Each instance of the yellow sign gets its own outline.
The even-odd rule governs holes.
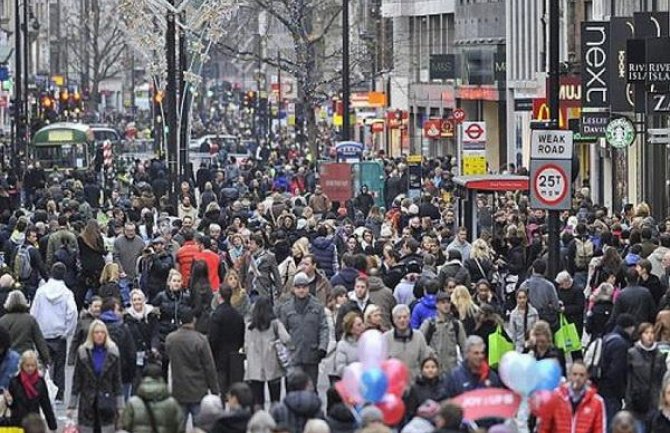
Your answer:
[[[55,130],[53,131],[49,131],[48,136],[48,142],[69,142],[73,141],[74,137],[73,132],[68,130]]]
[[[343,116],[336,114],[334,114],[333,117],[333,125],[339,127],[343,125]]]
[[[422,156],[420,155],[409,155],[407,158],[407,163],[412,164],[421,164],[422,160]]]
[[[56,87],[57,86],[60,87],[64,85],[64,76],[60,75],[55,75],[53,76],[52,77],[52,81]]]
[[[294,114],[289,114],[287,120],[288,125],[291,126],[295,126],[296,124],[296,118]]]
[[[487,173],[487,167],[486,158],[485,154],[481,153],[475,153],[473,154],[463,154],[462,158],[463,170],[463,175],[483,175]]]

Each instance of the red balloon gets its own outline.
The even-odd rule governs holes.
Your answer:
[[[392,358],[382,362],[381,367],[382,371],[386,374],[388,381],[388,386],[387,393],[396,395],[398,397],[402,396],[409,382],[409,371],[406,365],[402,361]]]
[[[405,404],[401,398],[394,394],[387,393],[376,406],[382,411],[384,424],[388,426],[393,426],[398,424],[403,419],[405,412]]]
[[[530,395],[529,406],[532,414],[539,418],[548,417],[553,413],[557,402],[557,398],[552,391],[546,390],[539,390]]]

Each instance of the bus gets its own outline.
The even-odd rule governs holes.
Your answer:
[[[95,141],[92,129],[87,125],[79,123],[62,122],[49,125],[39,130],[33,137],[29,153],[32,158],[39,161],[45,170],[51,170],[56,167],[63,169],[64,168],[87,169],[95,157]]]

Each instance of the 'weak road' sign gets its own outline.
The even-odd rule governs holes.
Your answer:
[[[571,160],[573,155],[573,131],[551,130],[533,130],[531,144],[531,159],[556,160]]]

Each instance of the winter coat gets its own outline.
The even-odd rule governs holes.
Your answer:
[[[605,420],[605,407],[603,398],[598,394],[594,388],[587,388],[586,393],[575,409],[574,409],[569,397],[568,384],[562,386],[554,392],[554,397],[557,398],[555,407],[548,417],[541,418],[539,423],[538,430],[539,433],[583,433],[604,432],[606,423]]]
[[[50,278],[47,283],[38,288],[30,310],[31,315],[36,319],[45,338],[45,339],[62,338],[68,337],[74,333],[77,323],[77,307],[74,298],[73,292],[67,287],[63,281]]]
[[[172,395],[180,404],[199,403],[208,392],[219,394],[219,385],[211,349],[206,337],[198,332],[188,325],[184,325],[169,335],[166,340],[166,353],[169,359],[172,373]]]
[[[443,378],[439,376],[433,379],[429,379],[419,375],[403,398],[406,409],[406,414],[410,416],[416,413],[416,410],[427,400],[432,400],[439,403],[447,398],[446,391],[446,385]]]
[[[388,350],[388,357],[398,359],[404,362],[407,366],[412,376],[418,376],[420,373],[421,363],[432,353],[432,349],[427,344],[424,335],[420,332],[409,329],[409,334],[406,336],[399,335],[395,328],[383,333],[383,337],[386,341]]]
[[[343,320],[346,315],[351,312],[357,312],[363,317],[366,310],[372,303],[368,295],[362,303],[362,308],[359,303],[354,292],[353,291],[348,294],[348,301],[339,308],[335,323],[335,335],[338,342],[343,337]]]
[[[321,407],[322,403],[318,395],[312,391],[293,391],[288,393],[282,401],[271,409],[271,414],[277,425],[281,425],[286,427],[290,433],[303,433],[305,425],[308,420],[316,418],[323,419],[324,417]]]
[[[92,349],[82,345],[78,349],[75,363],[71,393],[68,409],[78,409],[77,419],[80,432],[91,433],[97,419],[102,428],[102,433],[115,432],[114,425],[116,419],[117,411],[123,407],[123,392],[121,376],[121,365],[118,350],[115,345],[111,345],[107,348],[101,375],[97,376],[94,371],[90,355]],[[95,403],[99,398],[103,398],[115,406],[114,410],[103,410]]]
[[[402,428],[401,433],[433,433],[435,429],[435,425],[428,420],[419,416],[415,416]]]
[[[27,350],[35,350],[38,354],[40,359],[45,365],[50,363],[50,356],[48,347],[37,321],[26,311],[18,311],[14,312],[9,312],[0,318],[0,325],[8,331],[11,337],[12,344],[11,349],[22,355]]]
[[[44,417],[50,430],[57,430],[57,423],[53,408],[49,396],[45,379],[40,377],[35,387],[38,394],[34,399],[29,399],[18,375],[15,375],[9,383],[8,391],[12,397],[12,403],[9,407],[11,408],[11,425],[20,427],[24,418],[30,414],[40,415],[40,410],[44,413]]]
[[[310,253],[314,255],[318,264],[318,268],[322,270],[329,279],[333,277],[339,269],[337,251],[335,243],[332,239],[325,237],[318,237],[312,241],[310,247]]]
[[[182,318],[185,313],[192,310],[192,302],[190,294],[183,290],[175,292],[167,288],[157,295],[150,304],[159,309],[158,335],[160,344],[159,349],[164,352],[164,346],[167,335],[179,328],[182,323]]]
[[[107,253],[105,249],[103,238],[99,238],[99,244],[92,247],[85,242],[82,237],[78,237],[78,244],[80,253],[81,271],[81,277],[87,289],[99,286],[99,278],[105,265],[105,257]]]
[[[244,409],[240,409],[232,412],[227,412],[216,421],[212,427],[209,433],[247,433],[247,427],[252,416],[251,411]]]
[[[566,289],[558,288],[557,292],[559,300],[563,304],[564,310],[563,314],[564,314],[568,322],[575,324],[580,337],[582,334],[584,323],[584,316],[585,298],[583,290],[580,289],[573,286],[572,288]]]
[[[390,288],[395,288],[403,279],[406,273],[404,265],[398,264],[390,267],[383,266],[382,269],[383,274],[382,278],[385,285]]]
[[[152,348],[158,348],[159,344],[158,339],[158,310],[147,304],[143,316],[138,316],[131,314],[127,311],[124,316],[124,322],[127,326],[134,341],[136,352],[145,352],[145,357]]]
[[[414,287],[416,283],[405,277],[401,281],[398,285],[395,286],[393,294],[397,304],[411,305],[414,300]]]
[[[552,330],[558,326],[558,315],[559,301],[556,289],[552,283],[542,276],[533,274],[519,286],[528,289],[528,301],[538,312],[540,319],[548,322],[552,326]]]
[[[435,353],[438,360],[440,360],[440,366],[443,372],[449,373],[457,366],[464,351],[467,336],[463,324],[453,316],[445,317],[438,316],[424,322],[419,329],[424,336],[427,343]]]
[[[109,336],[116,344],[120,354],[122,381],[125,384],[131,383],[135,377],[136,357],[136,348],[134,340],[128,327],[116,313],[112,311],[107,311],[101,314],[100,319],[106,324]]]
[[[445,287],[447,279],[453,278],[458,285],[463,285],[468,288],[471,286],[471,277],[466,267],[458,260],[451,260],[441,267],[438,276],[441,287]]]
[[[243,281],[243,285],[250,294],[255,292],[259,295],[263,296],[267,296],[273,299],[281,292],[282,282],[279,272],[275,255],[266,250],[260,250],[253,254],[245,256],[240,274]]]
[[[446,391],[448,398],[454,398],[466,392],[484,388],[491,388],[502,387],[502,384],[496,372],[488,367],[485,363],[482,367],[486,370],[477,377],[471,372],[467,365],[467,361],[463,361],[454,369],[448,377]]]
[[[340,285],[344,286],[348,292],[354,291],[355,281],[360,275],[359,271],[354,268],[350,267],[344,267],[338,272],[330,278],[330,283],[332,287]]]
[[[245,370],[244,380],[248,381],[252,380],[265,382],[274,380],[283,377],[286,373],[278,361],[277,353],[274,342],[279,340],[288,347],[291,342],[291,337],[280,320],[273,319],[269,328],[262,331],[256,328],[252,329],[246,327],[244,335],[244,348],[247,360],[247,366]]]
[[[628,350],[631,346],[631,338],[624,330],[616,325],[613,332],[605,336],[603,340],[601,360],[602,370],[601,378],[598,381],[598,391],[601,396],[623,399],[625,395],[626,387]]]
[[[121,426],[123,430],[133,433],[181,433],[185,431],[184,415],[178,401],[170,396],[167,386],[162,379],[158,380],[148,377],[142,380],[136,394],[129,399],[121,417]],[[148,408],[152,411],[157,430],[153,430]]]
[[[656,410],[654,414],[651,417],[647,431],[653,433],[670,433],[670,419],[663,414],[660,410]]]
[[[436,306],[436,295],[432,295],[426,294],[416,305],[412,311],[410,324],[413,329],[419,329],[424,322],[435,317],[437,313]]]
[[[536,309],[532,305],[528,304],[525,312],[520,311],[517,306],[510,314],[509,325],[507,331],[510,338],[515,346],[515,350],[519,352],[523,352],[525,345],[526,337],[532,327],[539,319],[539,315]]]
[[[145,247],[145,243],[139,236],[135,236],[133,239],[129,239],[124,235],[119,235],[114,242],[113,252],[114,262],[120,265],[123,272],[125,272],[128,278],[133,281],[136,275],[137,260],[141,255]]]
[[[666,354],[660,352],[660,351],[655,343],[651,350],[645,348],[638,342],[628,350],[627,363],[627,383],[625,396],[626,408],[636,414],[637,419],[646,419],[649,413],[658,407],[658,402],[661,391],[662,381],[666,371]]]
[[[74,366],[77,355],[78,347],[86,341],[90,325],[94,319],[88,310],[83,310],[79,313],[79,317],[73,337],[70,343],[67,361],[67,365]]]
[[[628,286],[620,293],[615,302],[611,317],[609,323],[610,327],[616,323],[616,319],[620,314],[627,313],[632,315],[635,319],[636,325],[645,322],[655,323],[656,307],[653,297],[647,288],[639,286]]]
[[[381,312],[382,320],[382,326],[387,329],[392,328],[391,312],[397,303],[392,290],[384,284],[384,282],[380,277],[374,276],[368,277],[368,290],[371,303],[379,307]]]
[[[46,256],[46,260],[47,268],[49,268],[55,263],[54,256],[58,248],[65,243],[70,251],[76,252],[76,256],[80,257],[77,239],[71,231],[65,228],[59,228],[57,231],[49,235],[48,240]]]
[[[147,299],[154,299],[157,294],[165,287],[169,272],[175,265],[175,261],[172,255],[167,253],[162,253],[160,254],[155,254],[150,257],[150,261],[146,286],[146,293]]]
[[[608,323],[610,320],[615,305],[610,301],[596,301],[591,310],[587,315],[585,326],[586,331],[594,338],[601,337],[605,335]]]
[[[492,282],[492,278],[495,268],[493,262],[488,258],[480,259],[476,259],[471,257],[464,262],[465,267],[468,271],[470,275],[472,282],[476,282],[482,279],[484,279],[490,283]]]
[[[294,297],[278,307],[277,316],[281,320],[292,339],[291,345],[294,349],[293,352],[293,363],[297,365],[308,364],[312,365],[317,364],[321,361],[320,352],[326,353],[329,342],[329,331],[323,306],[314,297],[310,296],[305,307],[303,312],[298,312],[296,308],[296,298]]]
[[[335,372],[338,377],[342,377],[345,367],[351,363],[359,361],[358,354],[358,342],[350,336],[346,336],[338,342],[335,357]]]
[[[328,415],[326,419],[332,433],[356,433],[358,426],[356,419],[349,408],[347,408],[344,404],[338,403],[329,408]]]
[[[229,363],[230,354],[238,352],[245,344],[245,332],[244,319],[236,309],[229,304],[224,302],[218,305],[216,309],[214,310],[210,319],[208,337],[216,365],[218,370],[227,371]]]

